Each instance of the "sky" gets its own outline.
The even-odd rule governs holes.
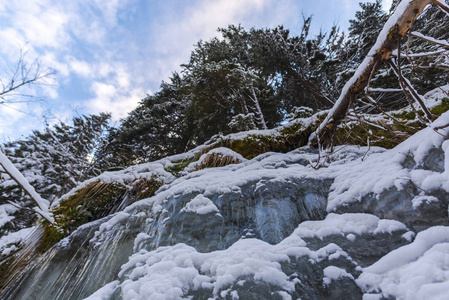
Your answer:
[[[217,35],[217,28],[239,23],[245,28],[271,28],[282,24],[294,34],[299,34],[303,16],[313,15],[312,31],[318,33],[321,27],[325,30],[336,24],[346,30],[358,7],[359,0],[193,0],[185,1],[173,0],[0,0],[0,78],[4,84],[8,82],[21,54],[31,70],[38,60],[42,72],[48,71],[52,74],[37,85],[23,88],[17,96],[0,98],[0,142],[26,137],[35,129],[42,130],[46,124],[53,124],[60,121],[66,122],[76,116],[109,112],[115,124],[137,105],[142,98],[158,91],[161,82],[168,79],[173,72],[180,70],[180,64],[187,62],[194,44],[201,40],[208,40]],[[384,7],[388,8],[392,0],[383,0]]]

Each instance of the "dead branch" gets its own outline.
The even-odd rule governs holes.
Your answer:
[[[4,100],[0,102],[2,104],[9,102],[5,100],[6,97],[17,96],[15,92],[24,87],[30,85],[41,85],[45,84],[44,81],[45,78],[50,78],[56,73],[52,70],[43,68],[39,60],[37,59],[30,63],[26,59],[27,51],[24,52],[21,48],[18,61],[14,67],[14,68],[10,70],[7,83],[0,79],[0,84],[1,88],[0,93],[0,99]],[[28,100],[24,100],[24,102],[29,102]]]
[[[397,10],[390,18],[379,36],[377,41],[352,78],[346,84],[339,98],[323,122],[316,131],[309,139],[310,144],[317,145],[319,136],[320,143],[327,146],[331,143],[331,140],[338,125],[345,117],[351,105],[359,96],[364,90],[367,85],[372,73],[378,71],[384,63],[388,61],[392,52],[398,47],[400,39],[405,36],[418,16],[419,16],[427,5],[432,3],[436,0],[412,0],[409,2],[402,1]]]

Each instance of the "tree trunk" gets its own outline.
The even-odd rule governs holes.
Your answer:
[[[327,147],[331,146],[336,129],[339,123],[345,118],[350,107],[367,86],[374,73],[378,71],[385,62],[389,59],[391,54],[398,46],[402,37],[407,33],[416,19],[428,4],[435,3],[436,0],[403,0],[399,5],[394,13],[389,19],[379,35],[376,43],[371,49],[368,54],[351,79],[345,85],[338,100],[328,114],[326,118],[316,131],[309,137],[309,143],[315,146],[319,145]]]
[[[264,116],[261,110],[259,103],[254,87],[251,87],[252,98],[250,95],[250,98],[254,104],[256,113],[257,125],[259,129],[268,129],[265,121]]]

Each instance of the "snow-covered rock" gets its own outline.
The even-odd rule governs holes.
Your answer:
[[[380,299],[384,297],[403,299],[445,299],[448,294],[448,263],[449,142],[445,141],[449,128],[440,129],[438,133],[428,127],[393,149],[342,147],[326,158],[326,167],[315,168],[323,157],[311,149],[299,149],[286,154],[266,153],[241,163],[191,172],[176,178],[165,172],[161,161],[153,164],[160,174],[167,176],[166,184],[153,196],[134,203],[118,213],[82,226],[65,239],[29,264],[15,279],[1,295],[2,299],[84,299],[184,299]],[[115,180],[132,174],[131,170],[101,176]],[[438,126],[449,123],[449,112],[434,123]],[[144,166],[133,168],[144,172]]]

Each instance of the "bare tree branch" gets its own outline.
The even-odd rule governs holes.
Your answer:
[[[0,104],[11,103],[11,102],[20,103],[17,101],[13,101],[6,98],[21,96],[29,96],[30,98],[36,98],[32,96],[20,94],[16,94],[16,92],[26,86],[33,85],[45,85],[44,80],[52,77],[56,73],[52,70],[43,68],[38,58],[29,64],[26,59],[27,52],[21,49],[18,61],[12,70],[11,67],[8,75],[7,73],[8,80],[4,79],[0,79],[1,90],[0,91],[0,99],[3,99]],[[24,100],[24,102],[30,102],[32,99]]]

